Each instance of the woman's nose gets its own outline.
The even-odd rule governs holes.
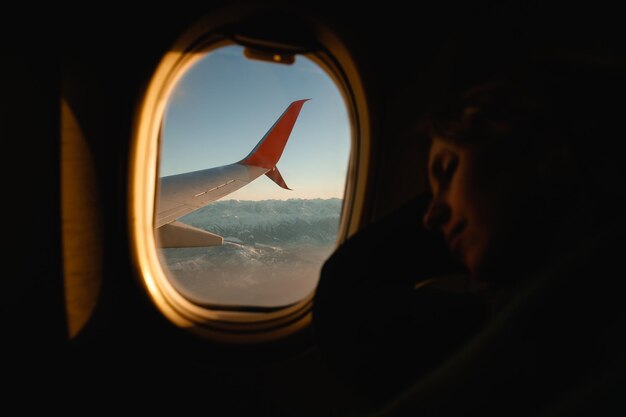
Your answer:
[[[441,227],[450,217],[450,209],[448,205],[439,197],[434,197],[431,201],[426,212],[423,217],[423,224],[426,229],[435,231]]]

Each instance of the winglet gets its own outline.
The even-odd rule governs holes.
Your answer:
[[[293,101],[285,111],[264,136],[250,153],[250,154],[240,161],[241,164],[256,166],[272,170],[280,158],[303,105],[308,99]],[[278,177],[284,185],[284,182],[278,173]],[[267,176],[276,181],[268,172]],[[282,187],[281,183],[277,182]],[[287,188],[285,184],[284,188]]]
[[[286,184],[279,171],[277,167],[274,167],[264,174],[268,177],[278,185],[283,188],[286,189],[291,190]]]

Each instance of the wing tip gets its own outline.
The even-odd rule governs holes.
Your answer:
[[[312,99],[310,98],[304,98],[306,99],[301,99],[291,102],[290,107],[294,105],[300,104],[301,105],[310,100]]]
[[[252,165],[269,169],[273,168],[279,160],[304,103],[311,99],[307,98],[292,102],[250,153],[243,159],[238,162],[244,165]]]

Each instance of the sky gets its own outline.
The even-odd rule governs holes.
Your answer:
[[[351,142],[350,125],[345,103],[336,85],[323,69],[306,57],[298,55],[294,64],[287,65],[248,59],[244,57],[242,47],[233,45],[214,50],[198,61],[183,75],[169,98],[164,118],[160,167],[160,177],[229,164],[246,157],[293,100],[309,99],[303,107],[277,166],[290,190],[282,189],[265,176],[261,176],[248,185],[222,199],[252,200],[304,198],[343,198]]]

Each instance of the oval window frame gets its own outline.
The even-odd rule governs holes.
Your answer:
[[[266,342],[284,338],[307,327],[312,321],[312,307],[315,291],[293,305],[270,311],[249,311],[226,309],[212,309],[195,304],[183,296],[170,282],[158,257],[153,223],[160,154],[160,129],[168,99],[178,81],[189,67],[211,50],[230,44],[236,43],[232,37],[224,37],[224,29],[266,11],[260,6],[244,10],[233,8],[214,13],[199,21],[185,33],[161,59],[144,92],[136,113],[130,156],[129,187],[129,221],[132,257],[138,278],[158,309],[169,321],[198,335],[222,342],[244,344]],[[351,126],[351,146],[337,241],[337,246],[360,228],[367,185],[367,175],[370,158],[370,135],[369,114],[364,88],[354,60],[343,42],[323,23],[306,17],[308,26],[321,46],[314,51],[303,54],[322,68],[335,83],[344,99]]]

